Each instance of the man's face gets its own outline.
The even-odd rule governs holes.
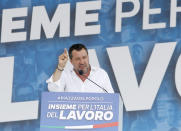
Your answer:
[[[78,71],[82,70],[84,72],[82,73],[87,73],[89,69],[89,60],[88,55],[85,49],[83,49],[79,51],[75,50],[72,51],[72,57],[71,62],[75,70]]]

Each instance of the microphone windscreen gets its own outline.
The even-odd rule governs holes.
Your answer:
[[[83,75],[83,70],[80,70],[78,71],[79,75]]]

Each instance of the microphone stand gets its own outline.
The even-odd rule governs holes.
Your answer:
[[[84,76],[84,74],[82,70],[78,71],[79,75],[83,76],[90,81],[96,85],[100,88],[107,93],[108,93],[108,91],[96,83],[90,79],[88,77]]]

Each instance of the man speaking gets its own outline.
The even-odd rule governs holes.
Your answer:
[[[104,93],[114,93],[114,92],[111,85],[110,80],[107,74],[103,69],[91,66],[90,67],[87,48],[82,44],[74,44],[69,48],[69,52],[67,53],[67,49],[64,49],[64,53],[59,56],[58,66],[52,76],[47,80],[48,86],[48,90],[54,92],[85,92]],[[72,63],[73,67],[72,69],[65,69],[66,64],[68,60],[68,54],[69,53],[70,62]]]

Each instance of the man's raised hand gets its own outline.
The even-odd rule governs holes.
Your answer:
[[[59,56],[58,65],[58,69],[63,70],[68,60],[68,53],[66,48],[65,48],[63,53]]]

